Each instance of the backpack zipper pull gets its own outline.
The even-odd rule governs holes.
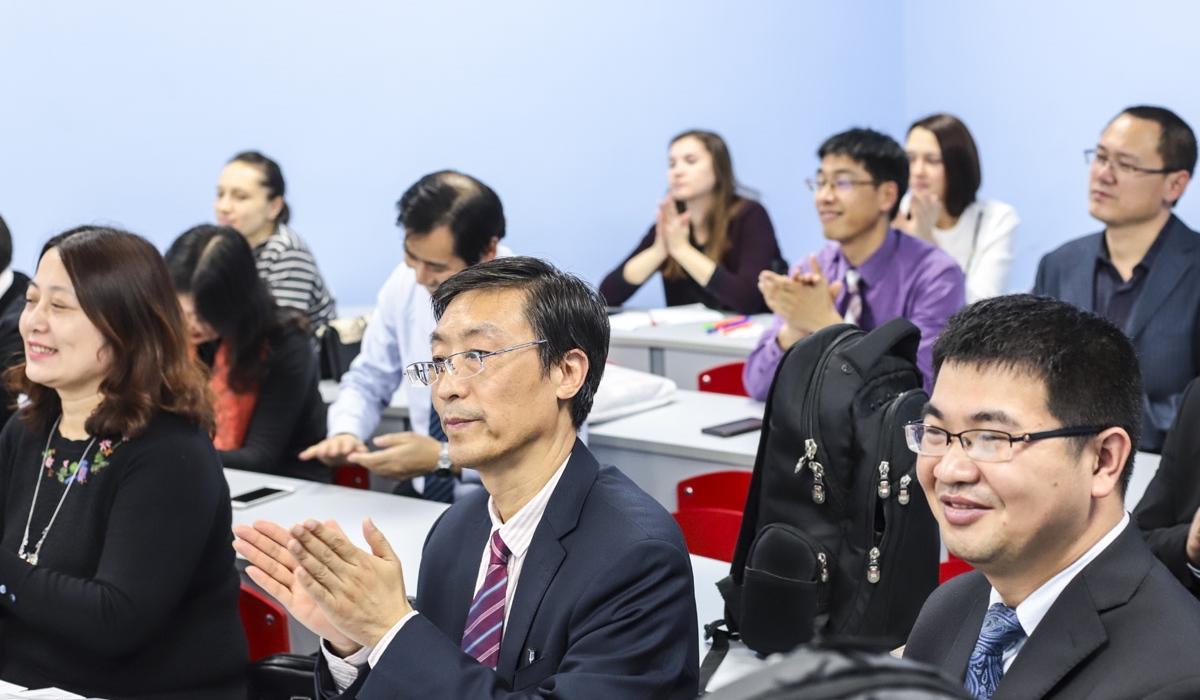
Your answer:
[[[795,474],[799,474],[809,462],[813,460],[816,456],[817,446],[815,440],[811,439],[805,439],[805,452],[798,460],[795,469]]]
[[[812,498],[814,502],[819,505],[824,503],[826,499],[826,495],[823,481],[824,469],[820,463],[815,461],[810,463],[810,468],[813,474],[814,481],[812,492]]]
[[[889,498],[891,492],[890,487],[889,476],[890,466],[888,461],[885,460],[880,462],[879,468],[880,480],[878,487],[878,498],[885,499]]]
[[[879,582],[881,575],[879,560],[881,553],[878,547],[873,547],[869,553],[869,559],[867,569],[867,578],[868,582],[874,584]]]
[[[902,476],[899,482],[899,486],[900,488],[898,498],[900,505],[907,505],[910,500],[910,496],[908,488],[912,479],[911,475],[905,474],[907,475]]]
[[[827,555],[823,552],[819,552],[817,555],[818,562],[820,567],[820,583],[826,583],[829,579],[829,573],[827,565]]]

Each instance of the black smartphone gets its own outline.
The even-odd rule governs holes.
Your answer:
[[[678,214],[684,214],[687,210],[687,205],[685,201],[679,200],[675,200],[675,207]]]
[[[261,503],[276,499],[294,492],[294,488],[281,486],[277,487],[267,486],[233,496],[231,500],[232,507],[238,509],[246,508]]]
[[[748,418],[740,420],[702,428],[701,432],[707,434],[723,437],[730,437],[758,430],[762,427],[762,418]]]

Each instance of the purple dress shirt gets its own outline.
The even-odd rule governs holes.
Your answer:
[[[895,317],[905,317],[922,331],[917,363],[924,376],[926,391],[932,391],[932,345],[951,315],[965,304],[964,277],[958,265],[950,255],[934,245],[891,228],[882,246],[867,260],[857,268],[862,277],[863,312],[858,325],[868,331]],[[763,335],[746,362],[743,379],[747,393],[759,400],[765,400],[779,363],[785,351],[779,347],[776,338],[785,321],[777,313],[771,326]],[[837,242],[830,242],[815,256],[829,281],[843,280],[850,265]],[[834,303],[840,315],[844,314],[849,299],[844,288]],[[795,267],[805,272],[810,270],[805,259]]]

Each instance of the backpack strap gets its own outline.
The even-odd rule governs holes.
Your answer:
[[[699,671],[699,682],[700,696],[705,694],[709,683],[728,652],[730,639],[738,639],[737,633],[722,628],[725,624],[725,620],[718,620],[705,625],[705,638],[712,640],[711,645],[702,662]]]
[[[879,358],[890,353],[915,363],[921,336],[920,329],[903,317],[897,317],[886,322],[867,334],[856,344],[841,354],[842,357],[852,363],[861,375],[867,374]]]

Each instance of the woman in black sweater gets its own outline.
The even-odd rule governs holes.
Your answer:
[[[609,305],[621,305],[657,272],[661,273],[667,306],[700,302],[712,308],[750,314],[769,311],[756,283],[762,270],[786,271],[771,221],[762,205],[739,194],[727,145],[719,135],[704,131],[687,131],[672,140],[669,151],[669,195],[659,203],[656,221],[634,251],[600,284],[600,291]]]
[[[245,239],[232,228],[203,225],[186,231],[171,245],[165,258],[188,325],[188,336],[198,355],[212,370],[209,384],[214,396],[217,426],[214,440],[224,467],[330,482],[332,471],[317,460],[299,460],[298,453],[325,437],[326,408],[318,391],[319,365],[306,317],[296,310],[278,306],[256,270],[253,255]]]
[[[111,229],[84,227],[54,237],[45,246],[19,322],[27,360],[4,375],[12,388],[30,399],[0,433],[0,679],[35,688],[54,686],[91,697],[220,700],[245,698],[244,674],[248,653],[238,613],[239,580],[231,550],[229,491],[208,434],[213,422],[201,372],[188,358],[180,308],[172,301],[170,278],[156,249],[141,237]]]

